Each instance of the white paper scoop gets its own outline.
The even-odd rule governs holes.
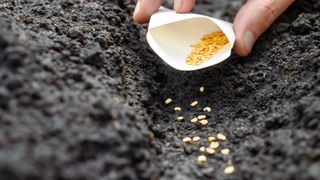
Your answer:
[[[231,54],[231,50],[235,40],[235,35],[233,31],[232,24],[221,20],[198,14],[180,14],[166,8],[161,7],[158,12],[152,15],[149,24],[147,35],[147,40],[152,49],[168,64],[174,68],[179,70],[188,71],[196,70],[215,65],[227,59]],[[186,58],[192,49],[190,45],[198,43],[202,37],[206,34],[221,30],[226,36],[229,42],[208,60],[197,66],[186,64]]]

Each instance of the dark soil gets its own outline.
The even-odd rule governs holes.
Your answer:
[[[146,25],[142,26],[134,24],[131,18],[134,5],[131,1],[115,1],[107,0],[96,2],[63,0],[44,3],[40,1],[0,1],[0,179],[9,180],[32,179],[180,179],[320,179],[320,4],[318,0],[296,1],[259,40],[250,56],[242,58],[232,55],[229,63],[221,67],[214,67],[194,72],[186,72],[176,71],[164,63],[154,54],[145,41]],[[186,136],[198,135],[202,137],[200,144],[204,144],[206,137],[219,132],[225,133],[229,139],[221,145],[231,149],[231,154],[227,156],[218,154],[208,157],[208,162],[203,165],[196,165],[199,144],[183,144],[181,139]],[[211,0],[199,0],[194,11],[231,21],[240,5],[239,1]],[[190,118],[201,112],[204,106],[210,106],[214,111],[205,114],[209,117],[209,125],[203,128],[189,122]],[[231,175],[224,175],[223,168],[232,161],[237,171]],[[172,110],[175,105],[183,107],[183,111],[176,113]],[[176,115],[183,115],[187,120],[180,122],[175,120]],[[174,102],[166,106],[163,100],[170,96]],[[194,100],[200,101],[195,109],[188,105]],[[205,93],[198,92],[200,85],[205,87]]]

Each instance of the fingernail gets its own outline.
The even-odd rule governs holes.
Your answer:
[[[135,8],[133,15],[134,16],[139,12],[140,8],[140,0],[138,0],[136,5]]]
[[[250,53],[253,46],[255,42],[255,38],[254,34],[250,31],[246,31],[244,35],[244,44],[248,52],[249,53]]]
[[[183,0],[175,0],[174,3],[174,9],[175,11],[179,11],[182,7]]]

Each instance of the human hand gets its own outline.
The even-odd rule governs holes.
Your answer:
[[[233,24],[236,37],[234,48],[235,53],[241,56],[246,56],[250,53],[253,46],[255,42],[261,35],[295,0],[248,0],[241,8],[237,14],[234,20]],[[143,23],[148,22],[152,14],[158,10],[163,0],[138,0],[134,13],[133,18],[135,22],[139,23]],[[196,0],[174,0],[174,10],[179,13],[185,13],[190,11],[194,5]]]

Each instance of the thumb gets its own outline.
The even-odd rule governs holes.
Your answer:
[[[243,56],[248,55],[251,51],[252,47],[255,42],[267,28],[269,28],[272,23],[295,1],[293,0],[248,0],[246,4],[240,9],[236,16],[234,20],[234,30],[236,35],[236,39],[235,43],[234,50],[238,55]]]
[[[133,18],[135,22],[140,23],[144,23],[148,22],[152,14],[158,10],[162,2],[162,0],[138,0],[134,11]]]

